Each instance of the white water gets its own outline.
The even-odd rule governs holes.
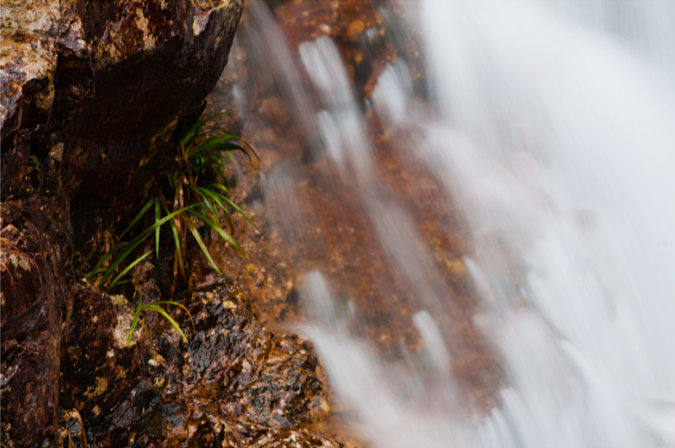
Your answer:
[[[355,414],[352,422],[374,447],[675,447],[675,60],[675,3],[668,0],[577,0],[421,0],[419,6],[405,3],[411,25],[421,33],[432,114],[418,112],[412,104],[411,88],[404,62],[393,64],[382,75],[371,101],[388,128],[413,131],[421,145],[399,149],[424,163],[445,186],[470,227],[472,254],[465,259],[484,311],[474,317],[499,354],[506,378],[499,405],[476,422],[470,402],[454,381],[445,344],[450,329],[439,327],[433,317],[447,308],[449,293],[428,254],[419,251],[419,232],[403,207],[385,198],[363,118],[334,44],[326,37],[300,45],[299,60],[320,94],[315,108],[288,65],[280,68],[295,117],[323,137],[322,151],[348,181],[360,186],[368,215],[393,268],[401,275],[420,308],[411,321],[425,343],[426,352],[409,356],[404,366],[379,359],[368,341],[355,338],[347,328],[352,313],[336,306],[330,287],[320,272],[307,273],[301,293],[314,322],[303,329],[313,340],[339,399]],[[254,5],[258,33],[273,49],[281,40],[259,6]],[[281,172],[269,188],[290,184],[292,176]],[[301,225],[290,216],[285,225]]]

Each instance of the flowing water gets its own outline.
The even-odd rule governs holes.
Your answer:
[[[337,183],[349,185],[359,210],[392,271],[414,304],[406,326],[418,335],[422,347],[416,351],[402,346],[396,359],[382,355],[367,333],[355,298],[337,297],[336,288],[320,268],[305,273],[300,295],[310,318],[300,329],[313,340],[337,398],[349,411],[349,421],[373,447],[675,447],[675,4],[671,0],[420,0],[400,3],[397,16],[387,22],[389,40],[418,39],[423,70],[423,101],[404,56],[384,68],[369,99],[361,101],[335,42],[328,37],[309,37],[296,47],[287,45],[263,4],[249,3],[249,19],[239,38],[256,69],[272,73],[312,155],[331,167]],[[425,242],[425,235],[410,208],[392,195],[377,158],[371,114],[375,113],[399,156],[419,166],[443,188],[440,203],[461,220],[467,245],[462,262],[478,300],[469,317],[497,357],[500,372],[494,404],[482,411],[455,376],[452,323],[442,317],[453,312],[453,291]],[[283,213],[276,215],[276,223],[297,241],[306,238],[296,192],[297,168],[289,163],[271,172],[266,181],[267,194],[285,197]],[[395,16],[385,2],[377,8],[383,17]],[[238,97],[244,111],[247,91]],[[450,225],[442,232],[457,233]]]

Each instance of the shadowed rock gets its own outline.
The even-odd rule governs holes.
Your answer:
[[[0,125],[2,141],[1,263],[2,369],[0,380],[3,446],[144,447],[336,447],[341,445],[307,429],[328,411],[324,378],[308,343],[293,335],[275,335],[265,328],[247,299],[220,277],[204,283],[205,269],[193,268],[192,292],[182,299],[194,318],[194,330],[186,312],[171,310],[191,339],[186,345],[163,319],[149,312],[127,347],[126,340],[133,314],[132,297],[110,296],[84,281],[73,254],[101,248],[143,197],[145,184],[172,160],[172,142],[180,125],[199,114],[203,99],[213,87],[224,66],[241,11],[241,0],[166,1],[10,0],[0,7],[0,36],[4,44],[0,57]],[[152,295],[160,294],[155,284]]]
[[[112,2],[62,0],[56,1],[9,0],[0,6],[0,127],[2,159],[2,209],[0,267],[2,271],[2,372],[0,377],[2,408],[2,439],[9,446],[40,446],[54,441],[59,402],[59,378],[64,331],[68,329],[74,298],[70,288],[77,274],[73,265],[74,235],[71,221],[85,246],[91,227],[101,227],[101,209],[115,217],[140,200],[143,184],[165,154],[177,125],[186,117],[198,113],[205,95],[212,89],[224,66],[241,12],[241,0],[226,0],[209,2],[124,0]]]

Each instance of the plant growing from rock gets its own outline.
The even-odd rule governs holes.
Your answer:
[[[153,311],[158,313],[166,319],[180,334],[184,342],[187,342],[187,338],[182,330],[180,326],[162,306],[170,305],[182,308],[188,315],[194,328],[194,322],[188,309],[183,305],[175,301],[159,301],[147,303],[143,303],[143,296],[141,291],[137,289],[137,291],[139,298],[134,315],[131,322],[127,340],[127,345],[131,342],[134,333],[142,314],[147,311]]]
[[[157,194],[147,201],[120,236],[120,241],[100,257],[94,269],[84,277],[89,280],[98,279],[98,287],[109,290],[127,281],[125,277],[142,261],[154,254],[159,260],[162,230],[167,228],[173,243],[173,267],[174,279],[179,273],[185,276],[184,257],[189,239],[193,240],[210,265],[220,274],[220,270],[215,262],[199,231],[202,227],[215,232],[219,241],[224,241],[242,255],[247,254],[232,236],[234,230],[233,213],[238,213],[259,230],[249,216],[227,196],[229,192],[225,184],[227,165],[233,151],[240,151],[247,156],[254,170],[257,166],[258,157],[253,148],[240,137],[223,130],[207,131],[206,125],[221,114],[199,118],[177,144],[177,166],[160,178],[163,182],[156,187]],[[165,318],[186,338],[176,323],[160,305],[183,306],[171,301],[144,303],[139,299],[131,335],[141,312],[151,310],[159,313]],[[144,221],[150,224],[132,238],[123,240]],[[138,250],[152,238],[154,248],[138,255]]]

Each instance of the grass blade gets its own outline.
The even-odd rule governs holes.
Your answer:
[[[229,189],[225,186],[219,183],[213,183],[209,185],[209,187],[216,188],[226,194],[229,194]]]
[[[149,209],[156,201],[155,199],[151,199],[146,203],[138,214],[133,218],[131,222],[128,226],[122,233],[119,238],[121,238],[142,218]]]
[[[190,219],[186,218],[185,220],[187,225],[195,240],[206,257],[209,262],[216,271],[220,274],[220,270],[213,260],[201,237],[199,233]]]
[[[160,232],[160,228],[158,225],[155,229],[155,250],[157,259],[159,259],[159,252]],[[160,205],[159,201],[155,201],[155,222],[158,222],[161,218],[160,213]]]
[[[223,195],[219,193],[212,191],[207,188],[200,188],[202,193],[210,197],[212,201],[213,201],[222,209],[225,214],[231,232],[234,232],[234,224],[232,220],[230,212],[227,208],[222,201],[228,199]]]
[[[194,323],[194,321],[190,312],[187,307],[180,303],[175,301],[158,301],[152,303],[159,305],[163,304],[167,304],[179,307],[183,309],[187,314],[191,321],[194,330],[196,331],[196,327]]]
[[[209,122],[218,117],[228,114],[232,113],[232,111],[224,111],[219,113],[209,116],[197,120],[186,134],[181,140],[181,145],[185,146],[194,136],[198,136],[203,127]]]
[[[188,154],[189,159],[194,160],[200,157],[207,157],[215,153],[231,151],[246,151],[243,147],[236,143],[238,137],[232,134],[222,134],[214,136],[208,138],[191,149]]]
[[[140,262],[147,257],[152,253],[152,251],[148,251],[143,255],[139,257],[130,264],[121,272],[116,276],[110,284],[109,287],[110,288],[114,287],[117,282]]]
[[[212,213],[217,214],[217,210],[210,200],[209,196],[204,193],[203,189],[193,185],[188,185],[189,188],[194,191],[196,195],[200,198],[201,202],[205,205],[207,209],[211,211]]]
[[[133,337],[133,334],[137,325],[138,321],[140,317],[140,313],[142,312],[143,302],[142,304],[142,299],[141,297],[137,306],[131,323],[127,341],[127,347],[129,345]]]
[[[164,309],[157,305],[153,303],[149,304],[144,304],[142,308],[155,311],[159,313],[179,332],[182,337],[183,341],[187,343],[188,342],[187,338],[182,330],[178,324]]]
[[[93,270],[85,275],[85,279],[90,280],[97,274],[105,271],[106,269],[101,266],[114,254],[119,250],[124,247],[125,247],[127,243],[123,242],[114,246],[100,257],[96,265]]]
[[[212,212],[214,217],[213,221],[215,221],[220,227],[220,223],[218,215],[218,209],[212,204],[214,203],[220,207],[224,211],[228,225],[230,228],[231,232],[234,232],[234,226],[229,210],[225,207],[220,199],[219,194],[211,191],[206,188],[202,188],[194,186],[190,186],[200,197],[204,198],[204,201]]]
[[[99,287],[103,287],[112,276],[117,268],[122,262],[128,256],[151,235],[151,229],[147,229],[125,246],[123,250],[117,254],[108,267],[104,270],[103,275],[99,283]]]
[[[103,277],[99,283],[99,287],[102,287],[112,275],[119,264],[135,249],[141,244],[151,235],[155,228],[157,228],[162,225],[174,216],[181,214],[194,207],[197,204],[193,204],[182,208],[167,215],[146,229],[127,245],[125,249],[120,253],[117,256],[111,263],[105,271]]]
[[[243,138],[239,138],[244,148],[242,151],[246,154],[249,159],[249,161],[254,172],[258,169],[260,162],[260,158],[252,144],[251,144]]]
[[[256,230],[260,232],[260,229],[246,213],[236,204],[226,196],[223,195],[222,197],[224,201],[225,201],[244,217]]]
[[[173,238],[175,245],[175,255],[180,268],[182,274],[184,274],[184,268],[181,249],[181,243],[176,224],[175,218],[168,221],[172,232]],[[175,270],[175,265],[174,268]]]
[[[196,210],[192,209],[187,213],[197,218],[210,228],[216,231],[222,239],[223,239],[227,242],[238,252],[243,255],[248,256],[247,252],[225,231],[218,225],[207,217]]]

